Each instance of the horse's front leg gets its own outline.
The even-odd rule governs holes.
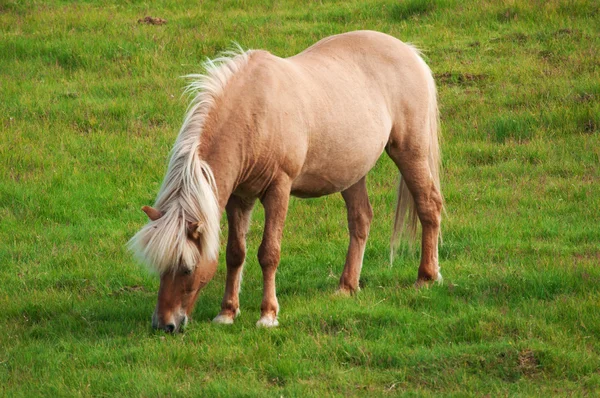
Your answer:
[[[263,298],[261,306],[261,317],[256,326],[271,327],[278,326],[277,316],[279,311],[279,305],[276,297],[275,276],[280,259],[280,248],[284,225],[288,207],[291,187],[291,180],[286,176],[282,176],[271,184],[261,199],[263,205],[265,210],[265,226],[263,235],[263,239],[258,252],[258,258],[263,274]]]
[[[245,201],[238,197],[232,195],[229,200],[226,206],[226,210],[228,222],[228,239],[226,253],[227,273],[225,290],[220,313],[212,322],[224,324],[232,324],[235,317],[239,315],[240,311],[239,306],[239,294],[246,251],[246,237],[254,204],[254,200],[249,201]]]
[[[348,226],[350,237],[350,241],[344,269],[340,279],[339,288],[339,292],[348,294],[357,292],[359,289],[359,281],[367,239],[373,214],[372,208],[370,204],[366,187],[366,178],[364,177],[342,193],[347,209]]]

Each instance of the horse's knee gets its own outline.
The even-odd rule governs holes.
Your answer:
[[[434,210],[433,207],[428,207],[427,211],[423,211],[419,212],[419,218],[423,227],[424,226],[435,228],[439,228],[441,224],[441,216],[440,212]]]
[[[368,203],[367,202],[367,206],[365,206],[363,210],[360,214],[360,218],[362,223],[366,226],[369,227],[374,215],[372,208],[372,206]]]
[[[370,226],[373,216],[373,210],[369,204],[368,206],[358,211],[351,215],[349,225],[350,230],[353,235],[360,239],[365,240],[367,239],[370,228]]]
[[[280,258],[280,249],[274,246],[266,244],[262,244],[259,248],[258,255],[258,260],[260,265],[263,270],[275,267],[279,264]]]
[[[244,241],[235,241],[237,242],[230,241],[227,246],[226,259],[228,266],[240,266],[244,261],[246,253],[246,249]]]
[[[437,187],[433,186],[431,190],[431,194],[430,196],[431,200],[435,205],[438,212],[441,212],[443,205],[443,199],[441,194]]]
[[[417,211],[421,222],[423,226],[430,226],[436,228],[440,226],[441,222],[441,214],[443,206],[443,199],[437,188],[432,186],[429,195],[420,197],[417,203]]]

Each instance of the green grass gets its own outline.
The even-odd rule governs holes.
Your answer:
[[[593,1],[312,1],[109,2],[27,1],[0,0],[0,328],[0,396],[174,395],[312,396],[435,395],[596,395],[600,393],[600,45],[599,4]],[[219,310],[225,275],[222,257],[218,274],[202,294],[187,332],[173,337],[149,330],[159,282],[133,261],[124,244],[146,220],[139,207],[153,202],[186,107],[180,76],[198,71],[202,60],[228,47],[233,39],[246,48],[265,48],[281,56],[293,55],[326,35],[365,28],[386,32],[422,47],[438,81],[443,131],[444,191],[448,206],[440,257],[446,284],[418,291],[413,289],[419,254],[405,250],[389,268],[388,253],[397,172],[389,159],[383,157],[368,179],[375,217],[365,257],[361,293],[352,299],[333,296],[343,264],[347,242],[344,205],[339,195],[313,200],[292,200],[277,280],[281,326],[276,330],[257,330],[254,325],[259,316],[262,285],[256,255],[262,230],[262,209],[255,212],[249,237],[249,253],[241,297],[242,315],[231,328],[209,323]],[[136,23],[147,14],[169,20],[165,26],[151,26]]]

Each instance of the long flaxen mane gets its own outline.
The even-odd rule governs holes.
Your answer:
[[[174,271],[182,267],[191,271],[201,261],[214,261],[217,257],[219,249],[219,234],[220,214],[217,196],[217,188],[211,167],[199,157],[199,147],[205,119],[230,79],[246,65],[251,51],[244,51],[238,47],[238,51],[228,52],[213,60],[208,59],[203,65],[205,73],[185,76],[193,80],[184,92],[194,94],[175,144],[172,150],[167,172],[154,205],[164,215],[156,221],[150,221],[129,241],[128,245],[138,259],[152,270],[161,274],[170,271]],[[188,238],[188,227],[191,223],[198,223],[199,240],[198,245]]]

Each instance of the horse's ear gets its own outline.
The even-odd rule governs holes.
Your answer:
[[[160,211],[149,206],[143,206],[142,209],[146,214],[151,221],[155,221],[162,217],[163,215]]]
[[[188,225],[188,237],[191,239],[197,240],[201,237],[200,236],[204,231],[204,224],[201,222],[189,222]]]

